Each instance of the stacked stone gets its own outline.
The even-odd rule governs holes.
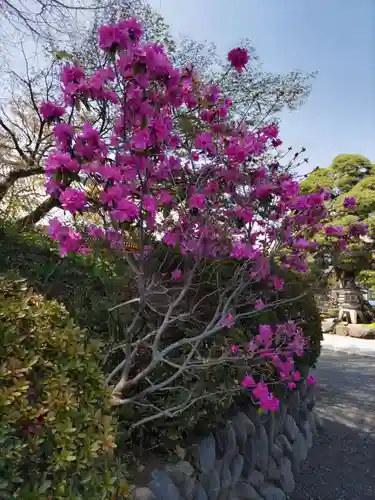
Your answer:
[[[312,445],[318,422],[313,410],[315,403],[314,388],[303,382],[298,389],[292,392],[287,401],[281,402],[278,412],[260,415],[256,408],[252,406],[237,413],[224,427],[209,435],[194,447],[191,454],[194,458],[190,461],[182,461],[159,470],[154,470],[148,487],[136,488],[133,493],[134,500],[285,500],[295,487],[295,475],[300,469],[301,463],[306,459],[309,449]]]

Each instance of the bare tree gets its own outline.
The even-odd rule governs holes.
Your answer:
[[[0,107],[0,205],[2,216],[13,219],[28,215],[35,219],[33,212],[40,204],[45,202],[46,196],[43,185],[44,161],[53,146],[53,140],[52,133],[48,125],[39,112],[40,100],[52,98],[55,94],[57,64],[53,61],[47,69],[39,72],[30,68],[25,57],[26,70],[24,75],[10,69],[8,74],[12,83],[10,91],[10,97],[3,102]],[[57,206],[55,201],[50,200],[49,205]]]
[[[90,15],[96,10],[107,8],[110,2],[99,2],[96,0],[2,0],[0,7],[0,11],[5,19],[13,28],[26,34],[30,34],[35,38],[42,38],[48,40],[52,37],[57,34],[66,36],[73,28],[77,21],[77,16],[85,14]]]
[[[259,313],[252,305],[259,296],[260,284],[249,279],[250,264],[237,265],[232,262],[194,260],[160,248],[142,261],[142,257],[132,259],[134,279],[138,286],[129,287],[129,291],[138,289],[138,296],[132,296],[112,309],[112,313],[125,310],[124,314],[129,320],[127,329],[113,343],[107,357],[111,363],[112,369],[107,378],[107,383],[113,390],[113,404],[121,406],[135,405],[145,416],[131,426],[135,428],[153,420],[174,418],[202,399],[217,398],[224,394],[228,398],[228,389],[225,385],[217,386],[214,376],[216,369],[233,370],[237,377],[249,372],[267,374],[267,360],[261,357],[261,350],[256,353],[243,352],[233,356],[230,348],[233,343],[232,324],[225,323],[228,316],[244,325],[249,324],[249,336],[252,329],[251,324]],[[288,352],[288,344],[281,325],[273,337],[275,353],[284,354]],[[304,296],[299,297],[270,297],[269,309],[282,308],[288,303]],[[170,280],[171,272],[176,266],[183,271],[182,279],[176,281]],[[277,244],[270,251],[270,258],[277,253]],[[231,386],[232,391],[240,390]]]

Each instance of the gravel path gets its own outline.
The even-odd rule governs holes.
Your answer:
[[[320,389],[317,410],[323,421],[324,427],[319,434],[297,481],[297,487],[290,500],[375,500],[375,358],[324,350],[320,360],[316,376]]]

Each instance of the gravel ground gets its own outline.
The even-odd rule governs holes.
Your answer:
[[[320,360],[316,375],[320,388],[317,409],[325,426],[319,433],[297,480],[297,487],[290,500],[375,500],[375,358],[324,350]]]

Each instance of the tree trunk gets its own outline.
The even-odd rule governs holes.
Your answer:
[[[43,174],[44,170],[42,167],[33,167],[35,168],[21,169],[15,170],[9,173],[6,177],[0,184],[0,200],[1,202],[8,192],[14,185],[18,180],[28,178],[32,176],[37,175]]]
[[[58,207],[59,203],[57,199],[53,197],[50,197],[36,208],[30,213],[26,216],[18,220],[17,223],[21,228],[29,227],[34,225],[38,222],[50,212],[53,208]]]

